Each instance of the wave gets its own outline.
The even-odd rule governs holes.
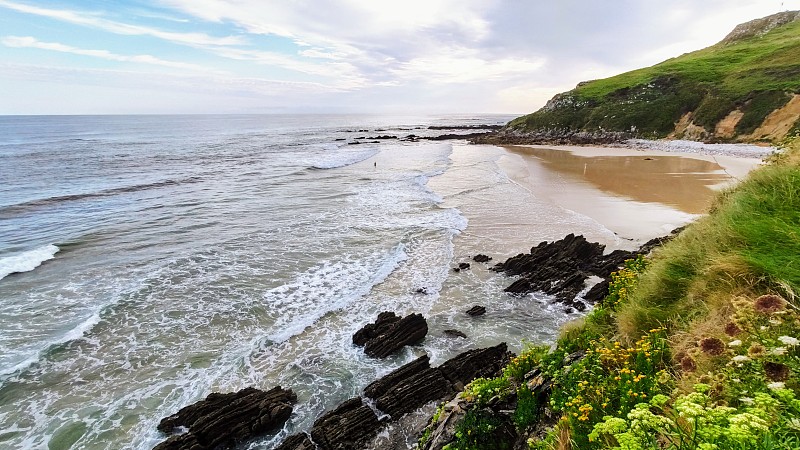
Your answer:
[[[345,150],[339,149],[338,151],[326,153],[321,155],[321,159],[312,163],[310,167],[313,169],[330,169],[344,167],[358,163],[377,155],[380,151],[376,148],[366,148],[368,149],[350,150]]]
[[[49,341],[38,347],[38,350],[34,350],[34,355],[8,368],[0,368],[0,381],[4,381],[9,376],[25,370],[29,368],[39,361],[47,357],[47,355],[65,345],[84,337],[85,333],[89,331],[100,322],[100,312],[98,310],[85,320],[75,326],[59,338]]]
[[[56,253],[60,250],[57,246],[50,244],[12,256],[7,257],[0,259],[0,280],[11,274],[31,271],[40,266],[43,262],[54,258]]]
[[[272,308],[281,308],[284,313],[274,327],[280,331],[269,336],[264,340],[271,345],[284,342],[297,335],[329,313],[346,307],[352,302],[366,295],[377,285],[381,283],[408,258],[404,244],[398,244],[387,254],[374,254],[362,259],[338,261],[319,266],[299,275],[295,282],[270,290],[264,294],[264,300]]]
[[[201,181],[201,177],[190,177],[182,180],[174,180],[170,179],[162,181],[102,190],[88,193],[63,195],[28,201],[7,206],[0,208],[0,217],[26,212],[38,208],[51,205],[94,198],[98,198],[133,192],[170,186],[175,186],[190,183],[195,183]]]

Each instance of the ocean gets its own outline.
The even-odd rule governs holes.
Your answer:
[[[428,136],[465,130],[430,130],[430,126],[498,125],[513,117],[477,115],[424,117],[271,115],[199,116],[82,116],[0,117],[0,447],[31,449],[149,449],[165,438],[155,430],[159,420],[215,391],[228,392],[251,386],[266,389],[279,385],[299,394],[295,412],[283,430],[250,443],[249,448],[271,448],[288,434],[308,429],[319,414],[358,394],[369,382],[426,352],[435,365],[466,350],[506,342],[517,353],[527,343],[550,343],[563,322],[577,316],[543,296],[511,297],[501,291],[511,281],[478,263],[458,274],[450,268],[480,252],[500,260],[573,231],[614,244],[620,240],[596,221],[542,198],[510,177],[516,158],[499,147],[469,145],[462,141],[368,139],[379,136]],[[352,334],[382,311],[424,314],[431,330],[423,343],[384,360],[371,359],[351,343]],[[473,319],[463,312],[475,304],[487,306],[487,315]],[[467,339],[446,336],[444,329],[459,329]]]

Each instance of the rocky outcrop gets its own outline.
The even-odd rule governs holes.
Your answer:
[[[394,418],[413,411],[432,401],[443,398],[454,392],[452,386],[439,369],[430,368],[429,357],[425,355],[378,380],[367,386],[364,391],[364,395],[375,400],[375,404],[378,409]]]
[[[591,131],[577,130],[566,128],[554,128],[535,130],[524,130],[512,128],[505,128],[496,132],[478,135],[468,138],[470,142],[476,144],[515,145],[536,145],[540,144],[551,145],[602,145],[621,144],[634,137],[634,134],[627,132],[597,130]]]
[[[205,399],[183,408],[173,415],[162,419],[158,426],[159,431],[170,434],[180,427],[189,429],[185,433],[172,436],[155,447],[156,450],[208,450],[236,445],[282,426],[290,416],[297,398],[293,391],[276,387],[268,391],[251,388],[228,394],[212,393]]]
[[[426,337],[428,330],[427,322],[421,314],[411,314],[401,319],[392,312],[381,312],[375,323],[367,325],[355,333],[353,337],[353,343],[358,346],[363,346],[366,354],[371,357],[384,358],[389,356],[406,346],[420,343]]]
[[[365,405],[361,398],[354,398],[344,402],[335,409],[321,416],[314,424],[311,431],[311,438],[321,450],[348,450],[362,448],[370,439],[376,435],[380,428],[380,422],[376,414],[369,406]]]
[[[590,243],[582,236],[570,234],[561,240],[553,242],[543,242],[532,248],[529,254],[520,254],[496,265],[493,270],[512,276],[519,275],[518,279],[504,290],[509,293],[521,295],[533,292],[541,292],[554,296],[556,300],[581,311],[586,308],[584,302],[595,302],[601,300],[607,295],[611,273],[617,270],[628,259],[634,258],[637,254],[646,254],[670,237],[657,238],[647,242],[637,251],[616,250],[608,255],[604,255],[605,247],[598,243]],[[601,283],[591,288],[583,297],[583,301],[575,298],[586,288],[585,283],[591,275],[604,279]]]
[[[459,391],[467,384],[475,378],[492,376],[500,372],[510,360],[511,354],[508,350],[505,342],[496,346],[487,348],[470,350],[450,359],[438,367],[438,370],[442,372],[443,376],[452,384],[455,390]]]
[[[493,347],[465,352],[447,361],[439,367],[432,368],[427,354],[401,367],[370,384],[364,390],[365,399],[353,398],[343,403],[333,410],[324,414],[314,424],[309,435],[297,434],[289,437],[277,448],[281,450],[309,450],[315,443],[322,450],[357,449],[364,448],[389,420],[394,420],[431,402],[450,398],[467,383],[476,377],[496,375],[508,362],[511,356],[504,342]],[[375,409],[366,404],[372,403]]]

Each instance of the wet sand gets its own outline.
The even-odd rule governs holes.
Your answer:
[[[679,153],[648,150],[644,151],[618,148],[553,146],[505,146],[506,155],[497,162],[511,179],[528,190],[535,196],[594,219],[624,240],[641,241],[663,234],[689,222],[707,211],[717,190],[736,182],[761,162],[757,159],[690,153]]]

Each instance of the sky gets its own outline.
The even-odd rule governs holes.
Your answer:
[[[572,88],[580,81],[601,78],[650,65],[718,42],[737,24],[785,10],[800,10],[800,0],[561,0],[239,0],[0,0],[0,114],[297,113],[531,113],[554,95]]]

